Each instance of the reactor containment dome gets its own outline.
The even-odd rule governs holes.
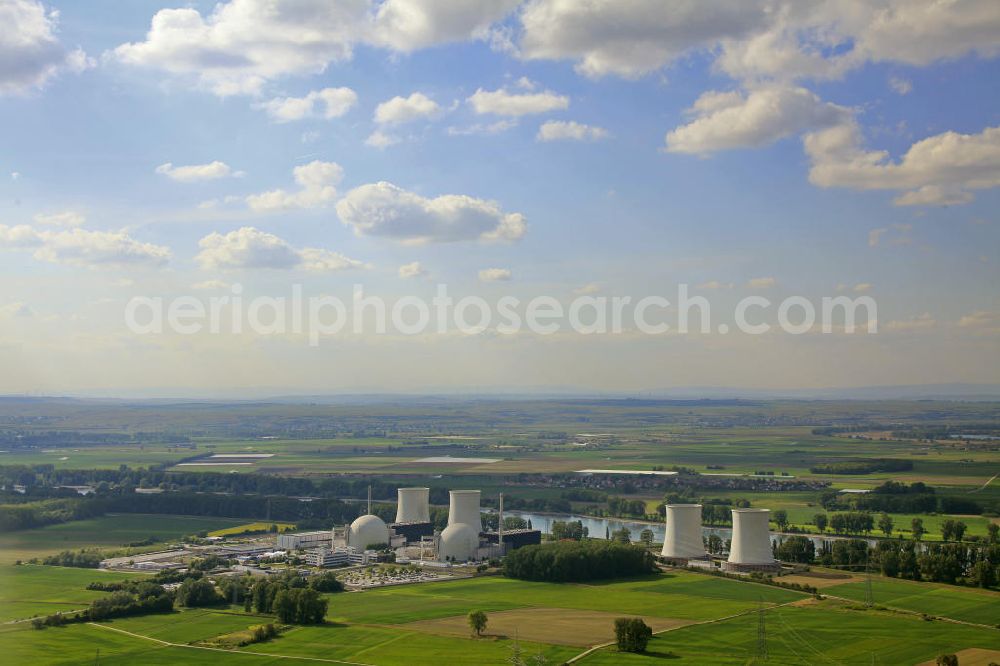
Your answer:
[[[347,543],[351,547],[362,550],[371,545],[382,544],[388,544],[390,540],[389,529],[383,520],[377,516],[369,514],[358,517],[350,526]]]

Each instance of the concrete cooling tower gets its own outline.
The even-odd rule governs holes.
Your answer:
[[[448,525],[441,534],[438,549],[438,560],[466,561],[474,558],[478,554],[479,534],[481,530],[480,499],[480,490],[459,490],[450,492],[450,503]]]
[[[702,535],[702,504],[667,504],[666,509],[666,527],[664,544],[661,553],[662,557],[680,559],[695,559],[707,557]]]
[[[769,532],[769,521],[770,511],[766,509],[732,509],[733,532],[728,564],[737,569],[741,568],[764,568],[776,566],[777,562],[773,556]]]
[[[395,523],[410,523],[429,522],[429,488],[414,487],[416,488],[398,488],[398,503]]]
[[[365,550],[369,545],[388,544],[390,539],[389,529],[381,518],[370,514],[359,517],[351,524],[348,535],[348,545],[359,550]]]

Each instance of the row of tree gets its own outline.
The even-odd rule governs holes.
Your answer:
[[[526,580],[554,582],[574,582],[642,575],[655,571],[655,560],[646,548],[605,540],[585,540],[581,541],[562,541],[522,547],[509,554],[502,563],[505,576]]]

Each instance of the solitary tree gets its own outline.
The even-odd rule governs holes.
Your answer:
[[[653,545],[654,534],[652,530],[648,528],[646,528],[641,531],[640,536],[640,541],[649,548]]]
[[[921,518],[913,518],[911,522],[911,530],[913,537],[914,541],[920,541],[926,532]]]
[[[990,544],[996,544],[998,541],[998,537],[1000,537],[1000,524],[994,523],[990,523],[987,528],[988,532],[988,540]]]
[[[894,524],[891,516],[887,513],[883,512],[880,516],[878,522],[878,527],[887,537],[891,535],[893,530]]]
[[[789,524],[787,510],[780,509],[773,512],[773,520],[780,531],[785,531]]]
[[[486,613],[480,610],[472,611],[468,614],[468,622],[470,627],[474,632],[477,637],[481,636],[487,625],[488,619]]]
[[[618,650],[624,652],[640,653],[645,651],[652,634],[652,629],[640,618],[617,618],[615,622],[615,633]]]
[[[828,523],[828,516],[824,513],[819,513],[814,516],[814,523],[818,531],[824,533]]]

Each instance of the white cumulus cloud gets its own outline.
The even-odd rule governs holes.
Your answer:
[[[424,118],[433,117],[441,112],[441,107],[433,100],[421,92],[415,92],[406,97],[397,96],[378,105],[374,114],[374,121],[381,124],[400,124]]]
[[[342,222],[353,228],[356,235],[378,236],[408,242],[445,242],[475,240],[491,241],[502,240],[517,240],[525,234],[527,226],[524,216],[518,213],[504,213],[498,203],[463,195],[444,195],[429,199],[386,182],[379,182],[361,186],[350,191],[337,204],[336,210]]]
[[[536,136],[536,140],[546,142],[563,140],[580,141],[592,141],[604,139],[609,135],[607,130],[600,127],[583,124],[573,121],[548,121],[541,125]]]
[[[202,268],[207,270],[300,269],[316,272],[329,272],[364,266],[363,263],[332,251],[312,248],[296,249],[279,237],[252,227],[245,227],[225,234],[214,232],[202,238],[199,242],[200,251],[196,258]]]
[[[811,162],[809,180],[816,185],[824,188],[839,187],[861,190],[888,190],[905,191],[893,201],[897,205],[943,205],[967,203],[973,199],[973,190],[1000,187],[1000,127],[990,127],[977,134],[963,134],[951,131],[926,138],[915,143],[896,161],[885,151],[871,151],[864,148],[860,130],[855,122],[850,122],[805,136],[805,148]]]
[[[522,0],[386,0],[379,5],[370,39],[373,43],[386,46],[395,50],[406,52],[439,44],[473,38],[486,38],[488,29],[492,24],[502,19],[519,5]]]
[[[262,103],[260,107],[277,123],[285,123],[310,118],[319,118],[330,119],[342,117],[357,103],[358,96],[352,89],[345,87],[338,87],[311,91],[302,97],[277,97]]]
[[[772,86],[754,90],[749,93],[712,91],[702,94],[688,112],[694,119],[666,134],[666,151],[704,155],[715,151],[767,145],[782,138],[844,122],[850,112],[845,108],[824,102],[808,90],[798,87]]]
[[[479,280],[485,282],[508,281],[512,278],[512,273],[509,269],[501,268],[488,268],[479,271],[478,274]]]
[[[155,172],[178,182],[194,182],[218,179],[227,177],[231,175],[235,177],[242,176],[242,172],[234,172],[226,163],[217,160],[210,163],[184,166],[176,166],[169,162],[156,167]]]
[[[365,144],[371,147],[379,149],[383,149],[396,144],[400,142],[400,138],[382,131],[383,130],[375,130],[365,139]]]
[[[77,228],[55,231],[38,231],[25,225],[10,227],[0,224],[0,249],[34,249],[34,258],[44,262],[86,267],[108,267],[137,265],[158,266],[165,264],[171,256],[169,248],[133,240],[126,231],[93,231]]]
[[[36,214],[33,219],[37,224],[45,226],[68,227],[75,227],[82,226],[85,222],[85,217],[80,213],[73,211],[63,211],[63,212],[48,214]]]
[[[265,83],[282,77],[320,74],[332,63],[349,61],[357,44],[367,44],[404,52],[450,42],[488,37],[490,25],[506,16],[518,3],[514,0],[385,0],[377,4],[368,0],[232,0],[216,4],[206,14],[190,7],[161,9],[154,14],[146,38],[118,46],[112,53],[117,60],[128,65],[155,69],[189,79],[221,96],[260,93]]]
[[[68,51],[59,41],[56,35],[58,26],[58,11],[48,10],[39,0],[0,0],[0,59],[0,94],[22,94],[42,87],[62,71],[81,71],[93,66],[94,62],[81,50]]]
[[[411,279],[426,276],[428,272],[419,261],[415,261],[399,266],[398,271],[398,277],[405,279]]]
[[[508,116],[520,116],[567,109],[571,103],[569,97],[550,91],[523,93],[512,93],[505,89],[500,89],[493,91],[487,91],[480,88],[471,96],[467,100],[477,114],[490,114]]]
[[[333,202],[337,195],[336,186],[343,177],[343,169],[336,163],[316,160],[307,164],[298,166],[293,169],[294,180],[301,187],[296,191],[290,192],[284,189],[277,189],[247,196],[246,201],[251,209],[259,211],[273,211],[278,210],[320,208]]]

